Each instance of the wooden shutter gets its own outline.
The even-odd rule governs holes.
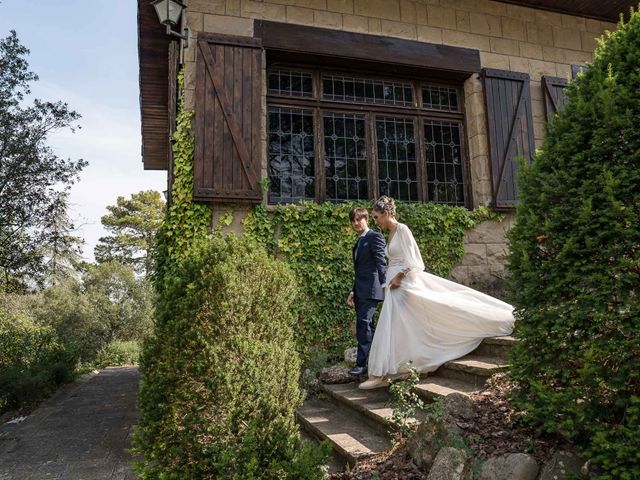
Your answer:
[[[564,108],[565,100],[564,89],[569,82],[565,79],[558,77],[542,76],[542,86],[545,105],[545,109],[547,121],[551,121],[556,113],[560,111]]]
[[[535,152],[529,78],[528,74],[490,69],[483,69],[484,89],[486,106],[492,180],[493,208],[513,208],[517,203],[517,164],[514,158],[521,156],[530,159]]]
[[[196,98],[194,184],[194,199],[213,202],[243,202],[258,203],[263,200],[260,183],[261,163],[260,147],[262,84],[262,51],[260,39],[254,38],[204,34],[198,36],[196,67]]]

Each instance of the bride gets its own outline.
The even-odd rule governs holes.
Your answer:
[[[425,267],[419,249],[409,228],[395,219],[395,201],[388,196],[383,196],[373,204],[372,214],[376,223],[380,228],[389,232],[387,245],[388,269],[384,300],[372,344],[368,364],[369,379],[358,386],[362,389],[371,389],[387,386],[389,377],[401,375],[414,368],[423,373],[433,371],[446,362],[463,356],[474,350],[485,337],[510,335],[514,327],[513,307],[497,299],[467,287],[423,271]]]

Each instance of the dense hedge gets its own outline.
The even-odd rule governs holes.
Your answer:
[[[154,336],[146,344],[141,362],[142,380],[139,402],[142,415],[135,437],[135,446],[144,459],[137,467],[142,478],[183,479],[317,479],[322,478],[325,453],[312,445],[301,443],[294,419],[294,408],[302,402],[302,394],[299,388],[300,361],[295,349],[292,330],[295,318],[289,306],[299,298],[294,277],[284,264],[270,257],[258,246],[248,240],[214,234],[196,243],[166,281],[157,308],[157,322]]]
[[[530,167],[523,169],[520,188],[521,196],[515,227],[510,232],[511,297],[517,308],[516,334],[523,341],[514,349],[513,376],[520,384],[517,402],[528,411],[528,419],[548,431],[562,431],[576,441],[601,469],[600,479],[640,479],[640,187],[640,14],[634,13],[627,24],[620,23],[616,32],[608,35],[596,52],[593,64],[566,89],[568,103],[551,124],[545,141]]]

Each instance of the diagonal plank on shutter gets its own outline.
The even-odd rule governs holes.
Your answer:
[[[569,84],[567,80],[559,77],[543,76],[542,79],[542,86],[545,103],[545,108],[547,121],[551,121],[556,113],[560,111],[564,108],[565,101],[564,88]]]
[[[194,179],[194,199],[212,202],[222,202],[226,201],[260,203],[262,199],[260,180],[261,165],[260,144],[262,85],[262,51],[260,40],[254,38],[199,33],[196,63],[196,111]]]
[[[494,208],[513,208],[517,203],[517,165],[516,158],[520,156],[530,160],[534,152],[533,121],[532,117],[529,78],[528,74],[490,69],[483,69],[482,74],[484,82],[485,99],[490,152],[492,180],[493,204]]]

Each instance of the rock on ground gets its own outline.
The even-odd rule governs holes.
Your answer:
[[[520,453],[508,454],[497,457],[490,458],[482,465],[478,480],[535,480],[539,470],[538,464],[531,455]]]
[[[471,480],[472,474],[470,464],[470,456],[463,450],[451,447],[444,447],[439,450],[427,477],[427,480]]]

